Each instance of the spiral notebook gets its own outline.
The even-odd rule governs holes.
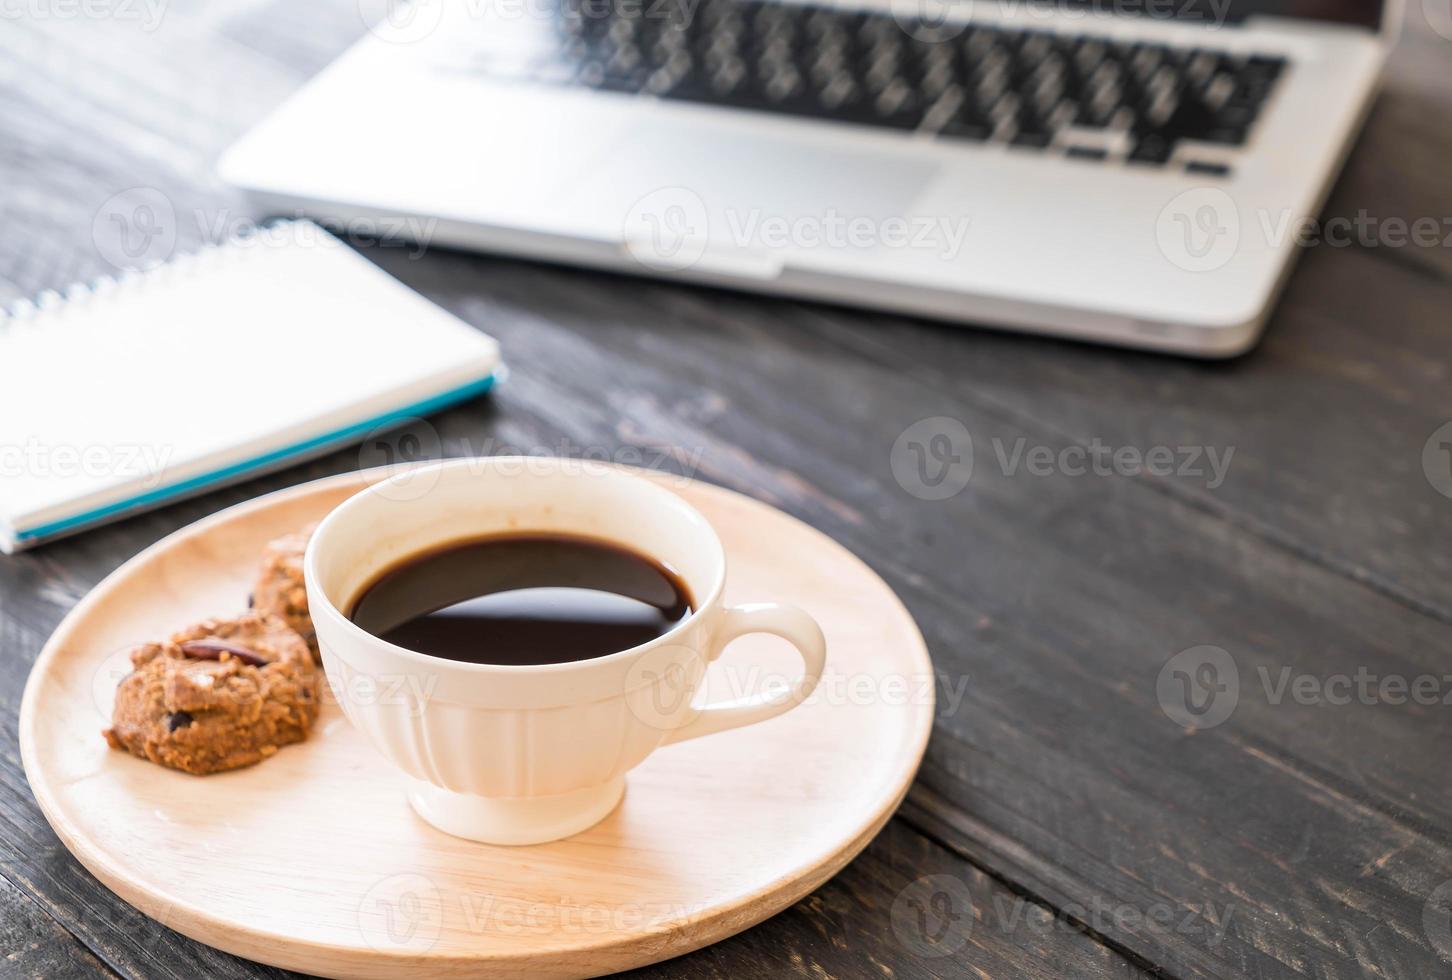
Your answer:
[[[285,222],[150,270],[22,303],[0,321],[0,549],[6,553],[356,442],[367,434],[477,395],[491,387],[501,363],[495,341],[405,287],[322,229],[308,222]]]

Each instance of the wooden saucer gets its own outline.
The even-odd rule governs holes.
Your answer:
[[[315,519],[382,473],[375,471],[324,479],[230,508],[166,538],[116,570],[77,605],[46,644],[29,677],[20,716],[20,746],[30,786],[58,837],[99,880],[147,915],[196,940],[264,963],[326,976],[591,976],[664,960],[726,938],[786,908],[840,870],[879,831],[905,795],[926,746],[934,709],[932,668],[921,635],[903,605],[880,578],[839,544],[788,515],[732,491],[676,478],[659,478],[706,514],[727,545],[729,601],[777,600],[798,603],[819,620],[828,638],[828,669],[810,701],[770,722],[661,749],[629,774],[624,802],[603,822],[567,840],[520,849],[475,844],[437,832],[414,814],[405,799],[403,777],[375,754],[331,702],[310,739],[253,768],[198,779],[109,750],[101,736],[129,644],[169,634],[190,621],[242,609],[262,544]],[[795,655],[773,637],[747,637],[732,645],[712,668],[706,696],[720,700],[800,670]]]

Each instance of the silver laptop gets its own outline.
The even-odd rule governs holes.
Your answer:
[[[421,0],[383,12],[365,37],[225,153],[219,172],[276,213],[302,213],[346,229],[402,231],[426,242],[1202,356],[1233,356],[1255,344],[1295,256],[1297,231],[1317,210],[1365,114],[1399,21],[1399,3],[1350,0],[872,0],[852,4],[763,0]]]

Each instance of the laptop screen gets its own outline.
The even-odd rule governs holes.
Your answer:
[[[1366,26],[1374,29],[1380,26],[1384,3],[1377,0],[1070,0],[1071,6],[1097,12],[1146,16],[1161,19],[1182,19],[1216,24],[1232,23],[1256,16],[1270,16],[1307,19]],[[1006,3],[1020,2],[1029,7],[1051,0],[1001,0]]]

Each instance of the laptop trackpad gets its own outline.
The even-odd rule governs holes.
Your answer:
[[[641,237],[649,249],[673,236],[690,235],[686,255],[705,247],[710,253],[782,254],[793,249],[833,246],[860,247],[876,236],[865,230],[893,217],[910,217],[913,200],[929,187],[937,165],[901,154],[873,153],[856,147],[850,154],[775,136],[733,137],[714,127],[654,122],[628,128],[622,138],[585,167],[562,197],[571,213],[620,238],[639,258]],[[764,275],[771,272],[772,262],[758,266]],[[748,264],[730,271],[753,274]],[[670,267],[672,257],[663,255],[662,267]]]

